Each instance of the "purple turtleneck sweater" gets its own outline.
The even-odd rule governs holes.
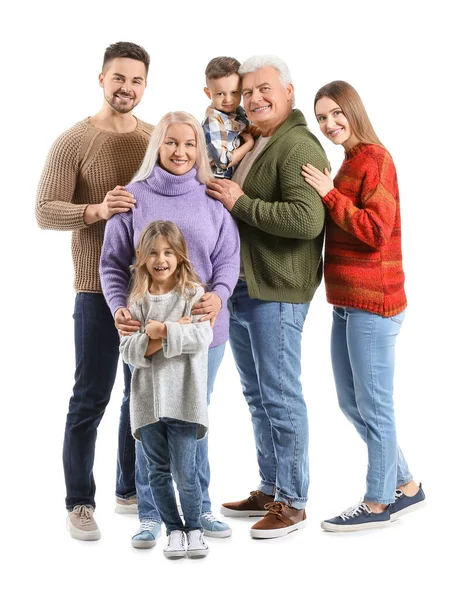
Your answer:
[[[206,193],[206,186],[198,181],[196,166],[185,175],[175,176],[156,165],[148,179],[125,186],[136,198],[136,205],[131,211],[114,215],[106,225],[100,265],[100,274],[103,292],[112,314],[122,307],[127,307],[128,288],[130,280],[130,269],[140,234],[149,223],[158,220],[168,220],[176,223],[184,235],[193,267],[208,291],[214,292],[221,298],[222,306],[214,327],[214,337],[211,347],[221,345],[228,339],[229,317],[226,303],[237,281],[239,270],[239,236],[237,226],[230,214],[221,203],[210,198]]]

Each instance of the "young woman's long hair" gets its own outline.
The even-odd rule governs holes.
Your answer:
[[[208,159],[204,134],[201,125],[190,113],[180,111],[170,112],[163,116],[153,131],[144,159],[139,169],[132,179],[131,183],[144,180],[150,176],[159,157],[159,149],[164,141],[168,127],[172,124],[185,124],[191,126],[195,133],[197,156],[196,160],[197,174],[198,178],[201,183],[206,183],[213,178],[213,176]]]
[[[155,239],[160,236],[165,237],[178,259],[176,275],[177,280],[176,289],[187,301],[195,292],[195,285],[201,285],[201,281],[196,274],[189,259],[187,246],[183,234],[177,225],[170,221],[155,221],[148,225],[141,234],[136,249],[136,262],[131,266],[132,278],[132,284],[129,299],[129,305],[134,303],[143,298],[151,286],[152,280],[146,267],[146,263],[150,256]]]
[[[318,90],[315,96],[314,103],[314,112],[317,101],[324,97],[328,97],[339,105],[349,123],[352,133],[361,143],[374,144],[384,147],[374,130],[362,101],[357,91],[351,85],[344,81],[338,80],[327,84]]]

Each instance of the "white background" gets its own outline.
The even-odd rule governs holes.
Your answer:
[[[4,411],[1,440],[2,521],[0,536],[8,557],[5,584],[8,598],[150,598],[308,597],[313,599],[416,597],[460,598],[461,584],[457,584],[461,552],[461,360],[461,138],[461,28],[455,12],[458,2],[319,2],[169,2],[15,3],[9,6],[2,36],[2,254],[3,375],[2,400]],[[122,387],[120,375],[99,432],[95,467],[97,512],[102,539],[91,544],[72,540],[65,529],[64,488],[61,463],[63,429],[73,380],[73,299],[70,233],[39,231],[34,216],[36,186],[50,145],[61,132],[100,109],[103,95],[97,80],[105,46],[122,39],[142,44],[152,56],[148,88],[135,114],[154,124],[167,110],[188,110],[200,119],[208,103],[202,91],[204,67],[212,57],[227,54],[243,60],[254,54],[276,54],[287,62],[293,74],[297,103],[315,134],[319,134],[311,106],[317,88],[336,78],[353,84],[361,94],[377,133],[396,161],[401,192],[404,262],[409,309],[398,343],[395,394],[399,439],[415,477],[422,481],[430,502],[425,510],[409,515],[387,529],[357,534],[325,534],[318,523],[352,504],[364,493],[366,449],[337,407],[329,360],[330,310],[321,287],[309,311],[303,339],[303,384],[309,410],[311,481],[307,529],[279,540],[259,541],[249,539],[249,521],[231,521],[233,538],[210,541],[210,556],[202,561],[169,562],[162,557],[163,540],[152,551],[135,551],[129,543],[138,521],[114,513],[114,484],[118,418]],[[228,348],[217,381],[210,411],[211,494],[217,514],[221,502],[240,499],[257,486],[258,478],[250,419]],[[321,139],[335,171],[342,160],[343,151]]]

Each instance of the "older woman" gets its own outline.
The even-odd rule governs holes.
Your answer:
[[[214,337],[209,350],[208,379],[208,402],[217,371],[222,359],[228,334],[228,320],[227,301],[237,281],[239,269],[239,236],[235,222],[226,209],[206,194],[206,182],[213,177],[208,162],[203,134],[200,125],[193,116],[184,112],[171,112],[164,116],[155,129],[140,169],[126,189],[133,195],[136,201],[134,208],[111,218],[106,227],[100,267],[103,292],[122,335],[129,335],[139,329],[139,323],[132,320],[127,307],[127,300],[130,277],[129,269],[134,257],[134,250],[141,232],[147,224],[158,219],[176,222],[186,239],[192,264],[207,290],[193,312],[204,315],[203,320],[210,319],[214,329]],[[150,492],[145,458],[137,442],[136,479],[140,528],[132,539],[132,545],[140,549],[154,546],[160,531],[160,518]],[[207,438],[198,442],[197,459],[203,499],[201,523],[206,536],[227,537],[232,534],[229,526],[215,519],[212,513],[208,490],[210,474],[207,452]]]

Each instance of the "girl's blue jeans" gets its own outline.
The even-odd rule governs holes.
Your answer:
[[[147,461],[142,448],[140,442],[136,442],[136,454],[135,475],[138,503],[138,511],[140,519],[152,519],[160,522],[161,518],[152,494],[148,477]],[[211,511],[211,502],[208,491],[210,480],[210,470],[208,456],[208,436],[196,441],[196,458],[198,473],[202,496],[202,503],[201,514]],[[209,404],[216,376],[225,351],[225,343],[209,349],[208,356],[208,375],[207,390],[208,396],[207,400]]]

